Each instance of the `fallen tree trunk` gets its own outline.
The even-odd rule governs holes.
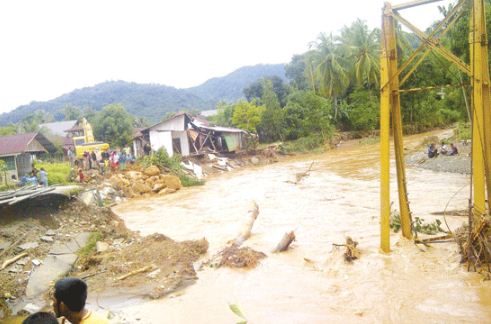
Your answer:
[[[11,264],[22,258],[27,256],[29,254],[26,252],[24,252],[10,259],[8,259],[4,262],[0,268],[1,271]]]
[[[287,250],[290,245],[295,239],[295,235],[294,231],[292,231],[284,234],[282,238],[276,247],[273,251],[273,253],[282,252]]]
[[[247,219],[246,221],[241,228],[239,234],[234,241],[234,246],[238,247],[246,240],[250,237],[252,228],[257,217],[259,213],[259,208],[256,202],[252,200],[251,206],[247,213]]]

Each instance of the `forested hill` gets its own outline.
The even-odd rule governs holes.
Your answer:
[[[19,107],[10,112],[0,114],[0,125],[5,125],[11,123],[16,123],[38,110],[42,110],[53,115],[55,120],[63,120],[63,109],[68,106],[72,106],[80,108],[91,108],[97,112],[110,103],[121,103],[129,113],[139,117],[144,117],[150,120],[159,120],[169,112],[184,110],[200,110],[213,109],[216,103],[221,100],[233,102],[243,97],[243,89],[262,77],[277,76],[285,79],[284,64],[263,64],[247,67],[243,67],[225,76],[211,79],[199,86],[186,89],[181,89],[155,84],[140,84],[121,81],[110,81],[98,84],[94,86],[78,89],[46,102],[34,102]]]

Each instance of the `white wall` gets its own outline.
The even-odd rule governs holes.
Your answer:
[[[150,144],[153,151],[156,151],[161,148],[165,148],[170,157],[171,156],[173,155],[172,140],[172,135],[171,131],[158,131],[150,130],[149,134],[150,140]]]
[[[185,129],[184,120],[185,122],[185,115],[181,115],[177,117],[160,123],[150,128],[150,131],[159,131],[157,130],[164,131],[184,131]]]

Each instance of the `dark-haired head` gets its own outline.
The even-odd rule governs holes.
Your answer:
[[[39,312],[32,314],[25,319],[22,323],[23,324],[58,324],[57,318],[53,315],[51,313],[45,312]]]
[[[54,291],[55,303],[57,304],[55,310],[58,314],[60,311],[60,303],[63,303],[69,311],[74,312],[79,312],[84,309],[87,297],[87,286],[85,282],[77,278],[65,278],[57,281],[55,285],[55,293]]]

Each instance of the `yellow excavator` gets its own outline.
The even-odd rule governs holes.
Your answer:
[[[74,136],[72,137],[75,149],[76,158],[82,158],[85,151],[90,153],[97,150],[101,152],[106,152],[109,148],[109,144],[99,141],[95,141],[91,125],[87,121],[84,117],[78,123],[83,133],[81,132],[78,133],[79,136]]]

